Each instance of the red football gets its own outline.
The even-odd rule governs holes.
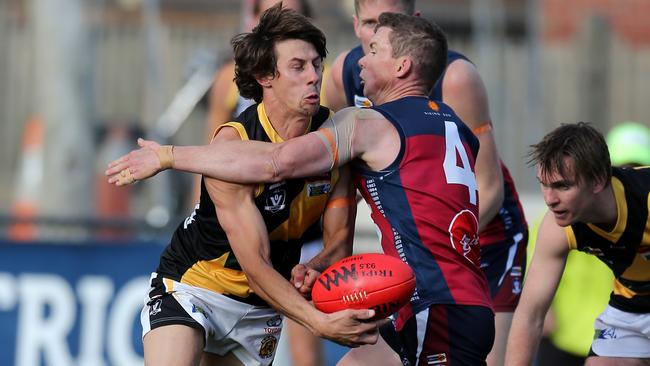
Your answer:
[[[316,308],[326,313],[330,313],[346,309],[366,309],[371,308],[376,311],[375,318],[387,317],[408,303],[415,289],[416,282],[415,277],[410,267],[399,258],[377,253],[367,253],[351,256],[343,259],[332,265],[324,271],[314,284],[312,291],[312,299]]]

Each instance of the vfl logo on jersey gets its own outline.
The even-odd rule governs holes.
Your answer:
[[[331,186],[330,182],[316,182],[312,183],[307,183],[307,196],[310,197],[318,196],[322,195],[327,194],[331,191]]]
[[[478,268],[480,267],[480,250],[478,232],[478,221],[475,215],[470,210],[462,210],[454,217],[449,226],[450,240],[453,248],[455,249]]]
[[[272,213],[275,213],[285,208],[286,191],[283,189],[278,189],[269,194],[266,201],[266,204],[263,209]]]
[[[263,338],[261,344],[259,354],[260,357],[264,359],[269,358],[271,358],[274,354],[278,341],[276,337],[272,335],[267,335],[267,336]]]
[[[357,107],[367,108],[372,106],[373,104],[369,99],[363,96],[360,96],[355,94],[354,97],[354,105]]]
[[[192,313],[199,313],[203,315],[203,316],[207,318],[207,315],[204,309],[195,305],[192,305]]]
[[[157,299],[156,301],[151,304],[149,314],[150,316],[154,316],[159,313],[161,312],[161,307],[162,299]]]

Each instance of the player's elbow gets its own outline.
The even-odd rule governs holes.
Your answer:
[[[296,170],[298,165],[295,159],[288,154],[283,154],[283,150],[282,145],[278,145],[273,151],[271,155],[271,174],[270,179],[272,182],[276,182],[288,179],[293,177],[293,174]]]

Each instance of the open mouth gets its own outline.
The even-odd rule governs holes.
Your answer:
[[[315,93],[310,93],[312,94],[308,94],[304,99],[308,102],[313,103],[318,103],[320,99],[319,95]]]

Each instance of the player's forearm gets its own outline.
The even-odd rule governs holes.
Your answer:
[[[479,204],[479,233],[487,226],[498,213],[502,206],[505,193],[504,186],[503,175],[501,169],[501,164],[495,149],[490,147],[494,147],[493,140],[488,136],[483,136],[481,143],[481,147],[482,151],[479,152],[476,165],[476,176],[480,199]]]
[[[295,321],[304,326],[316,335],[320,336],[321,332],[319,322],[323,314],[316,309],[304,299],[294,287],[268,264],[260,264],[246,271],[249,282],[253,291],[275,309]]]
[[[504,195],[503,180],[497,180],[494,182],[478,182],[478,186],[480,198],[479,205],[479,233],[491,222],[498,213],[503,204]]]
[[[246,184],[251,183],[274,182],[278,177],[271,158],[273,149],[272,144],[258,143],[251,141],[226,141],[203,146],[175,146],[173,152],[173,169],[200,174],[221,180]]]
[[[506,353],[505,366],[525,366],[532,365],[542,333],[543,317],[530,316],[516,311],[514,316],[512,325],[509,334]]]

